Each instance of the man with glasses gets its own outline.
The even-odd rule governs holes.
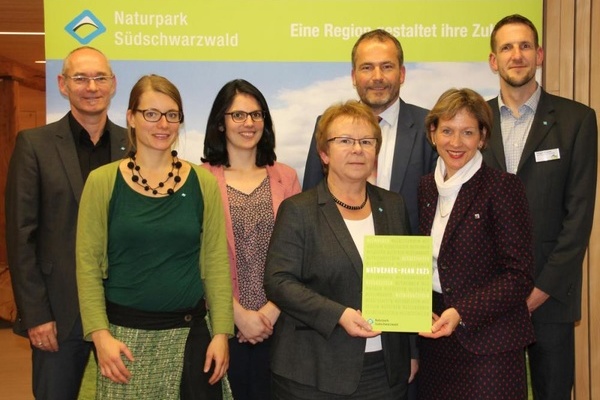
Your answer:
[[[6,230],[8,257],[18,314],[14,327],[15,333],[29,338],[32,350],[33,392],[36,399],[56,399],[65,400],[77,398],[85,366],[90,354],[91,344],[83,340],[75,273],[75,234],[79,199],[86,179],[91,170],[125,156],[126,130],[114,124],[107,117],[108,107],[116,89],[116,79],[104,54],[92,47],[79,47],[66,57],[58,82],[60,92],[69,99],[70,112],[60,120],[45,126],[19,132],[7,175],[6,200]]]

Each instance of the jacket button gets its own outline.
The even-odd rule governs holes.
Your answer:
[[[449,288],[445,288],[444,290],[446,294],[451,294],[452,292],[452,288],[448,287]]]
[[[190,322],[192,319],[192,315],[188,314],[184,316],[184,319],[186,322]]]

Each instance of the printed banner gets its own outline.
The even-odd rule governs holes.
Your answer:
[[[529,16],[536,25],[541,27],[541,0],[465,1],[431,0],[406,1],[332,0],[260,0],[200,1],[178,0],[164,1],[107,0],[102,2],[45,0],[46,14],[45,18],[47,55],[49,59],[62,59],[66,53],[79,44],[91,44],[104,50],[113,60],[264,61],[346,62],[352,45],[361,34],[376,28],[386,29],[400,40],[413,62],[434,61],[479,61],[488,49],[491,30],[500,17],[517,12]]]
[[[357,97],[350,78],[352,47],[359,36],[367,30],[380,27],[389,30],[401,41],[405,54],[406,78],[400,94],[406,102],[429,108],[448,87],[471,87],[487,98],[498,94],[498,79],[488,68],[489,38],[493,24],[506,15],[520,13],[531,19],[541,31],[543,0],[343,0],[260,0],[246,1],[132,0],[78,1],[44,0],[45,18],[47,73],[47,122],[59,120],[70,108],[57,89],[56,76],[60,73],[63,59],[74,48],[84,45],[96,47],[108,55],[118,83],[117,92],[112,101],[109,118],[124,126],[129,91],[140,76],[151,73],[163,75],[175,83],[183,95],[185,119],[178,150],[183,158],[199,164],[202,153],[206,121],[216,93],[229,80],[239,78],[248,80],[260,89],[268,100],[276,131],[278,160],[294,167],[302,180],[305,160],[316,118],[331,104]]]

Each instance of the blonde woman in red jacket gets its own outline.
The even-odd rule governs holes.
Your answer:
[[[431,332],[421,334],[418,384],[420,400],[446,399],[466,400],[499,399],[523,400],[527,398],[525,347],[535,339],[526,300],[533,287],[532,224],[524,188],[517,176],[486,167],[480,152],[489,139],[493,112],[480,95],[469,89],[450,89],[442,95],[427,117],[428,138],[437,149],[439,157],[435,172],[422,178],[419,188],[420,232],[433,237],[433,321]]]

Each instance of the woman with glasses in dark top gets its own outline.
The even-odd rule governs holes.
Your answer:
[[[174,148],[184,118],[180,93],[171,82],[161,76],[149,75],[141,78],[131,90],[127,118],[131,151],[129,157],[92,171],[83,190],[79,211],[76,250],[77,262],[77,279],[84,332],[87,340],[93,340],[98,360],[97,398],[124,399],[221,399],[221,381],[227,369],[229,360],[228,340],[233,334],[231,291],[224,218],[219,189],[213,176],[204,169],[178,158]],[[210,335],[205,319],[207,303],[210,308],[210,320],[214,335]]]
[[[268,253],[265,276],[266,296],[282,310],[274,333],[271,363],[273,400],[328,400],[345,399],[368,400],[406,400],[410,365],[409,335],[405,333],[376,332],[361,314],[364,238],[368,235],[410,235],[409,221],[404,201],[401,196],[370,184],[368,180],[373,171],[381,145],[381,130],[376,117],[367,105],[354,101],[328,107],[318,122],[315,139],[326,177],[315,187],[284,201],[280,208]]]
[[[217,178],[223,199],[233,291],[234,319],[237,335],[230,342],[230,365],[228,376],[234,398],[238,400],[252,399],[261,400],[270,399],[269,339],[279,315],[279,309],[266,298],[263,283],[266,254],[279,204],[286,198],[301,191],[295,169],[276,161],[274,128],[267,103],[261,92],[248,81],[237,79],[226,83],[216,96],[208,119],[204,147],[203,165]]]

